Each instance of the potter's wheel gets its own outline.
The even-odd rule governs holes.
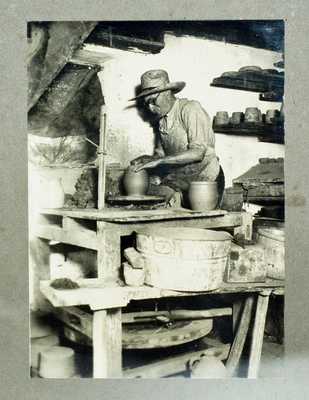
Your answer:
[[[213,319],[202,319],[204,320],[184,321],[173,321],[169,328],[161,324],[153,323],[141,324],[143,323],[131,324],[125,324],[123,327],[123,331],[122,344],[124,349],[144,349],[163,348],[182,344],[196,340],[207,335],[211,331],[213,324]]]
[[[119,205],[138,204],[136,205],[149,204],[155,204],[164,203],[165,201],[165,197],[163,196],[147,195],[132,195],[128,196],[122,195],[119,195],[115,196],[111,196],[107,197],[107,202],[111,204]]]
[[[207,335],[212,330],[213,324],[213,319],[201,319],[203,320],[184,321],[186,320],[177,321],[173,321],[169,327],[161,323],[155,322],[145,323],[123,324],[122,327],[122,345],[124,349],[145,349],[164,348],[184,344],[201,338]],[[64,334],[68,339],[79,344],[91,346],[92,344],[92,340],[83,334],[65,325]]]

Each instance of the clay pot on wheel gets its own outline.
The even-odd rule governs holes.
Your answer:
[[[208,211],[216,209],[219,201],[219,196],[217,182],[195,181],[197,182],[191,182],[189,189],[188,195],[190,204],[192,210],[204,211]]]
[[[144,170],[138,171],[140,172],[135,172],[132,167],[127,168],[127,169],[124,174],[123,181],[124,188],[126,192],[126,194],[131,196],[134,195],[145,195],[148,189],[149,182],[149,178],[147,172]]]

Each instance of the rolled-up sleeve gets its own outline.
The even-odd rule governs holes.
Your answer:
[[[183,107],[181,115],[182,120],[187,132],[188,140],[188,149],[192,149],[197,148],[206,150],[208,146],[214,147],[215,144],[214,139],[214,135],[212,131],[210,118],[206,112],[202,107],[198,101],[190,101]]]

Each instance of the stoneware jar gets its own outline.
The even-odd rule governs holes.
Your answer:
[[[215,125],[227,125],[229,122],[229,117],[228,112],[224,111],[219,111],[216,113],[215,120]]]
[[[211,182],[197,181],[195,182],[191,182],[189,189],[188,195],[190,204],[192,210],[205,211],[215,210],[218,204],[219,196],[217,182]]]
[[[279,117],[279,112],[278,110],[270,109],[272,110],[267,110],[266,114],[265,115],[265,122],[270,124],[274,122],[275,119]]]
[[[262,115],[260,110],[256,107],[248,107],[247,109],[246,107],[244,118],[245,122],[250,123],[255,123],[262,122]]]
[[[233,112],[231,118],[231,123],[236,125],[241,123],[243,118],[243,113],[241,112]]]
[[[147,172],[144,170],[138,171],[140,172],[135,172],[132,167],[128,167],[124,174],[123,181],[124,188],[126,192],[126,194],[130,196],[139,195],[145,195],[148,189],[149,182],[149,178]]]

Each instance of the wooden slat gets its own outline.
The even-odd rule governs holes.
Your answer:
[[[86,231],[73,230],[67,231],[62,228],[58,226],[48,225],[38,225],[32,228],[33,234],[38,237],[49,240],[53,240],[68,244],[90,249],[97,250],[97,239],[96,232],[85,230]]]

